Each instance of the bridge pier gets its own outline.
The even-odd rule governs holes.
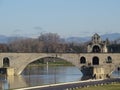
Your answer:
[[[94,66],[82,66],[81,69],[81,71],[83,74],[82,80],[89,79],[103,79],[110,78],[110,74],[109,76],[110,72],[106,71],[109,69],[107,68],[98,66],[92,67]]]
[[[8,76],[13,76],[15,72],[14,73],[14,68],[6,67],[2,67],[4,68],[0,68],[0,74],[4,74]]]
[[[105,69],[102,67],[94,67],[93,72],[93,77],[97,79],[104,79],[109,77],[107,73],[105,73]]]
[[[82,66],[80,69],[83,75],[81,79],[84,80],[91,79],[93,76],[93,67],[92,66],[86,67],[88,66]]]

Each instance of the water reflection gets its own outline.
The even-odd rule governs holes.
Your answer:
[[[23,71],[22,75],[18,76],[10,76],[8,77],[4,76],[0,76],[0,90],[4,90],[9,89],[18,88],[32,86],[43,85],[48,84],[59,83],[64,82],[77,81],[81,80],[82,74],[79,70],[79,69],[73,66],[44,66],[36,67],[36,66],[31,68],[27,68]],[[120,77],[120,72],[119,72],[116,70],[115,70],[112,75],[114,77]]]
[[[23,87],[27,87],[28,86],[24,79],[21,75],[19,76],[7,76],[7,78],[4,74],[4,76],[0,76],[0,90],[6,90],[14,88]]]
[[[9,88],[9,86],[8,82],[6,78],[6,76],[0,75],[0,90],[4,90]]]
[[[76,81],[80,80],[82,76],[82,74],[76,67],[70,66],[44,66],[36,67],[36,66],[31,68],[27,68],[23,71],[22,75],[18,76],[13,76],[5,77],[5,76],[0,78],[0,90],[10,89],[23,87],[34,86],[41,85],[50,84],[63,82]]]
[[[7,76],[7,81],[9,85],[9,88],[14,88],[23,87],[27,87],[28,86],[27,83],[26,83],[24,78],[20,75],[18,76]]]
[[[82,75],[80,71],[75,67],[71,66],[67,67],[69,66],[65,67],[67,66],[49,66],[49,68],[48,68],[44,66],[45,67],[35,67],[31,68],[31,71],[33,72],[29,72],[29,70],[26,70],[22,73],[24,74],[23,77],[25,78],[27,79],[25,79],[28,84],[29,82],[29,86],[39,85],[50,84],[64,82],[73,81],[80,80]],[[30,68],[25,68],[28,69]]]
[[[119,71],[116,69],[112,74],[113,79],[114,77],[118,77],[116,78],[120,77],[120,71]]]

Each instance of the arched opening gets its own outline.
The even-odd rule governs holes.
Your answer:
[[[63,66],[61,67],[68,66],[73,66],[71,67],[75,66],[70,62],[60,58],[54,57],[42,57],[44,58],[37,59],[33,61],[28,64],[20,71],[23,71],[19,73],[22,74],[28,75],[31,74],[31,75],[34,74],[41,74],[40,70],[41,71],[44,69],[42,68],[47,69],[49,66],[49,68],[52,67],[54,67],[52,68],[59,66],[57,67]],[[38,68],[37,69],[33,70],[34,68]]]
[[[9,67],[10,66],[10,62],[8,57],[4,57],[6,58],[3,58],[3,67]]]
[[[26,64],[28,65],[28,69],[27,66],[22,73],[22,75],[26,75],[26,77],[29,77],[27,79],[30,83],[33,82],[38,85],[41,83],[41,80],[45,80],[43,81],[49,83],[57,83],[61,81],[63,82],[66,81],[68,77],[70,77],[69,80],[72,80],[71,75],[76,75],[72,77],[78,78],[82,77],[81,74],[81,73],[78,68],[73,66],[72,64],[71,66],[67,64],[71,62],[70,61],[62,58],[48,57],[44,57],[39,59],[33,60],[31,60],[31,63]],[[48,62],[48,65],[45,63]],[[57,63],[56,64],[56,65],[53,64]],[[22,68],[21,72],[23,70]],[[37,64],[39,65],[34,65]],[[50,65],[51,63],[51,67]],[[32,77],[33,75],[33,79]],[[63,79],[64,81],[62,81]],[[77,75],[79,76],[76,76]]]
[[[95,53],[100,53],[101,51],[100,47],[96,45],[94,46],[93,47],[92,52]]]
[[[49,65],[57,65],[55,64],[60,65],[72,65],[72,63],[60,58],[54,57],[43,57],[45,58],[41,58],[34,61],[28,64],[30,65],[34,64],[38,65],[41,64],[45,64],[49,63]]]
[[[106,62],[107,63],[112,63],[112,58],[109,56],[108,55]]]
[[[92,63],[94,65],[99,65],[99,58],[95,56],[94,58],[93,56]]]
[[[80,60],[80,64],[85,64],[86,62],[86,58],[85,57],[81,57]]]

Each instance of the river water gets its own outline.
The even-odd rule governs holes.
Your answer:
[[[18,76],[11,76],[7,77],[3,76],[0,77],[0,90],[12,89],[24,87],[35,86],[41,85],[52,84],[65,82],[80,81],[82,76],[82,74],[79,69],[73,66],[51,66],[45,65],[47,66],[38,66],[40,67],[36,66],[31,68],[27,68],[23,71],[22,75]],[[120,73],[116,71],[112,74],[112,75],[116,77],[119,77],[120,75]]]
[[[31,68],[27,68],[23,71],[22,75],[18,76],[11,76],[7,77],[3,76],[0,77],[0,90],[17,88],[25,87],[34,86],[42,85],[51,84],[59,83],[64,82],[78,81],[81,80],[82,74],[80,71],[80,70],[73,66],[51,66],[45,65],[47,66],[38,66],[40,67],[36,66]]]

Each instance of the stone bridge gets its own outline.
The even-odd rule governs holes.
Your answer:
[[[0,53],[0,66],[1,68],[6,67],[6,66],[14,69],[14,74],[16,75],[20,75],[27,65],[34,61],[35,61],[42,58],[50,57],[59,58],[67,61],[70,62],[78,68],[83,72],[83,75],[89,75],[87,76],[93,75],[91,76],[96,75],[97,75],[98,78],[106,77],[106,76],[111,74],[112,71],[120,65],[120,53],[78,53],[80,54],[72,53]]]

